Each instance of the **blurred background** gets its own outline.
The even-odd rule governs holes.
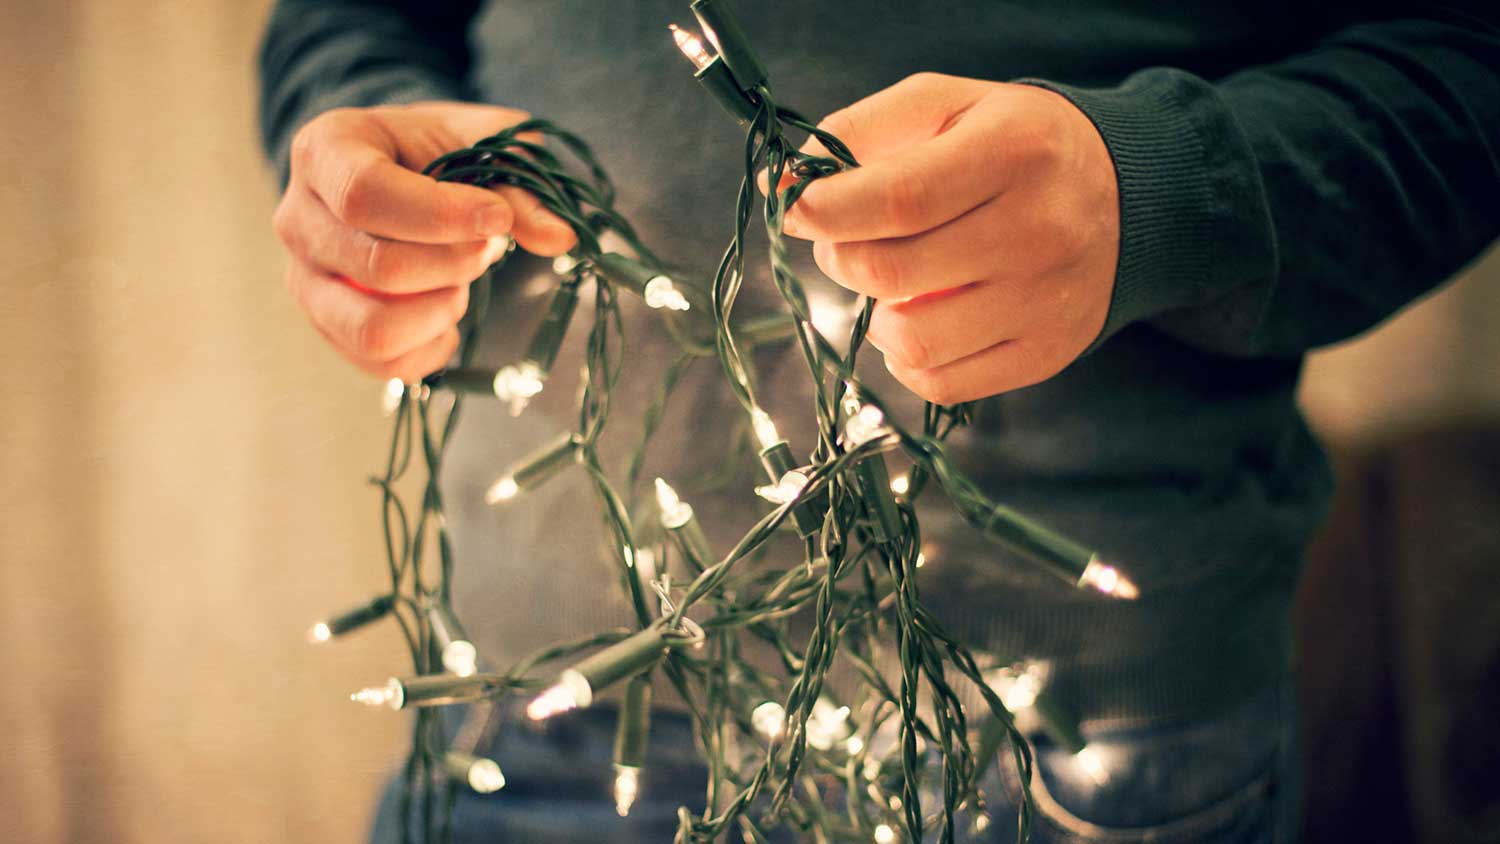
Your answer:
[[[377,497],[362,481],[380,460],[386,425],[377,411],[380,386],[339,361],[304,323],[281,286],[282,260],[268,226],[277,191],[255,145],[253,57],[267,2],[8,2],[0,31],[0,377],[0,731],[0,842],[359,841],[365,837],[378,783],[399,763],[407,719],[350,706],[348,690],[389,675],[401,652],[395,628],[383,625],[329,648],[309,648],[303,637],[311,619],[380,588]],[[1364,338],[1317,355],[1308,368],[1304,406],[1338,459],[1343,486],[1333,521],[1314,555],[1300,607],[1310,841],[1500,841],[1500,730],[1500,448],[1500,261],[1493,253],[1448,287]]]

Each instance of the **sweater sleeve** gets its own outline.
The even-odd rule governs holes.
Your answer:
[[[469,92],[465,80],[470,64],[467,29],[480,4],[477,0],[282,0],[272,10],[262,41],[259,59],[260,120],[264,149],[286,182],[290,139],[301,125],[323,111],[342,106],[366,106],[432,99],[468,99]]]
[[[1112,154],[1121,190],[1121,243],[1114,298],[1100,343],[1127,324],[1142,322],[1208,351],[1235,356],[1289,356],[1360,333],[1450,277],[1500,233],[1500,30],[1494,5],[1485,12],[1361,23],[1338,32],[1308,52],[1211,82],[1180,70],[1154,67],[1134,74],[1115,88],[1091,90],[1033,80],[1066,96],[1094,121]]]

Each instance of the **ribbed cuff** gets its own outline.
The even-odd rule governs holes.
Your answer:
[[[1177,307],[1206,301],[1242,277],[1248,263],[1269,260],[1272,251],[1253,215],[1264,200],[1253,161],[1238,129],[1208,82],[1179,71],[1155,69],[1138,73],[1112,89],[1085,89],[1038,79],[1017,80],[1061,94],[1086,114],[1098,129],[1112,157],[1119,186],[1120,212],[1120,251],[1113,297],[1104,328],[1090,351],[1125,326]]]

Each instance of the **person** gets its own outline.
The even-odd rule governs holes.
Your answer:
[[[1221,3],[819,2],[737,4],[782,102],[823,119],[865,165],[814,184],[786,224],[830,282],[813,293],[831,303],[842,288],[879,299],[869,333],[890,374],[880,394],[945,403],[978,400],[975,423],[955,438],[953,454],[988,493],[1098,548],[1137,580],[1140,600],[1116,603],[1059,588],[976,537],[938,501],[921,514],[932,550],[922,595],[954,633],[996,659],[1046,664],[1048,687],[1076,713],[1105,774],[1092,777],[1058,748],[1038,743],[1036,841],[1287,842],[1295,835],[1296,785],[1288,612],[1304,549],[1331,495],[1331,474],[1293,399],[1305,352],[1364,331],[1451,276],[1500,234],[1500,17],[1494,5]],[[523,191],[436,183],[416,172],[431,159],[536,113],[589,138],[620,185],[620,207],[657,252],[708,277],[730,232],[744,138],[695,83],[665,31],[689,12],[685,0],[628,3],[280,0],[270,18],[261,55],[263,141],[286,186],[273,225],[290,256],[286,284],[314,327],[353,364],[380,377],[419,379],[451,358],[470,285],[511,237],[528,254],[554,256],[572,246],[571,232]],[[482,510],[481,491],[510,460],[567,425],[571,388],[550,389],[518,420],[473,402],[444,479],[456,529],[460,611],[485,658],[501,665],[533,648],[626,620],[598,554],[597,519],[577,511],[584,480],[562,477],[498,512]],[[658,718],[646,791],[630,819],[616,819],[607,798],[609,721],[591,710],[542,733],[507,726],[493,742],[511,783],[493,796],[461,795],[454,819],[457,840],[667,840],[676,803],[702,800],[686,725]],[[726,440],[716,420],[739,418],[719,373],[704,365],[691,372],[649,457],[664,475],[701,473]],[[480,358],[497,366],[514,358],[547,284],[546,262],[518,255],[504,276]],[[811,413],[793,349],[761,359],[768,408],[786,425]],[[692,501],[721,548],[750,524],[744,481]],[[650,319],[631,312],[632,372],[666,366],[672,351]],[[748,279],[741,310],[776,306],[767,278]],[[617,406],[643,408],[654,378],[626,379]],[[989,790],[1001,813],[1016,784],[997,772]],[[374,837],[393,841],[396,813],[388,800]],[[974,837],[1005,842],[1013,826],[994,822]]]

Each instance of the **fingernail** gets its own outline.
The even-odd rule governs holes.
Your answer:
[[[479,235],[485,237],[507,234],[510,230],[513,222],[513,213],[509,206],[503,203],[496,203],[482,207],[478,213],[477,222],[477,230]]]

